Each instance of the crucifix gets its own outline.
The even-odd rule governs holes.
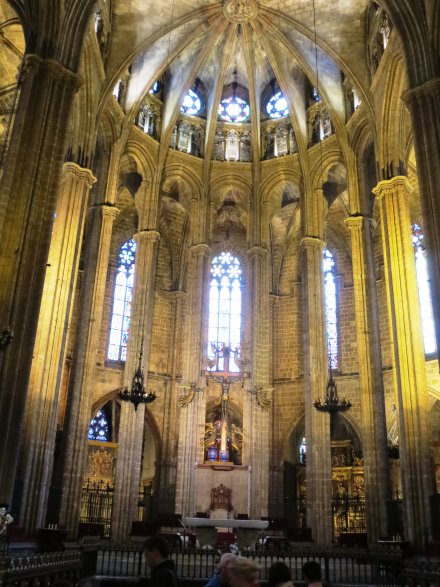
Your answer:
[[[228,460],[229,456],[227,445],[229,424],[229,412],[228,408],[230,397],[230,386],[237,381],[242,381],[242,385],[247,374],[244,370],[246,361],[239,358],[239,350],[238,345],[234,350],[228,345],[211,343],[211,348],[213,357],[209,357],[207,361],[206,378],[206,384],[209,385],[209,380],[213,380],[221,385],[221,394],[220,398],[221,410],[221,419],[220,442],[219,460]],[[238,369],[238,373],[232,370],[232,366],[230,362],[231,355],[235,364]]]

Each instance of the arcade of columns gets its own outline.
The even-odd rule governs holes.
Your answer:
[[[93,158],[78,155],[66,163],[69,117],[88,77],[79,75],[80,59],[93,2],[77,0],[75,10],[68,4],[55,13],[64,25],[55,30],[42,17],[33,36],[28,22],[23,23],[29,35],[19,102],[0,185],[0,327],[13,326],[13,341],[0,355],[0,501],[11,503],[15,483],[22,487],[19,523],[30,533],[44,524],[53,469],[55,438],[63,380],[61,367],[65,364],[80,263],[81,242],[87,242],[64,423],[62,489],[59,522],[74,532],[79,520],[81,490],[87,458],[87,432],[99,380],[97,360],[102,344],[100,337],[114,228],[119,219],[118,190],[122,161],[129,156],[136,160],[136,172],[143,178],[134,193],[138,227],[131,233],[137,244],[136,273],[127,361],[123,373],[113,376],[114,389],[130,383],[143,339],[143,367],[147,377],[153,350],[152,328],[161,235],[161,176],[169,165],[184,162],[192,189],[186,275],[180,274],[168,293],[171,333],[167,361],[167,385],[152,407],[122,405],[114,489],[112,539],[126,538],[135,515],[135,497],[139,486],[145,418],[155,419],[160,444],[156,483],[160,511],[191,515],[199,508],[201,489],[215,485],[209,469],[197,466],[204,460],[202,444],[208,394],[197,394],[185,409],[178,408],[179,383],[193,381],[204,385],[201,369],[207,312],[207,287],[211,257],[222,248],[209,224],[211,212],[201,164],[176,152],[165,162],[164,149],[130,135],[113,138],[94,169]],[[393,351],[393,382],[399,417],[399,429],[406,539],[421,544],[423,528],[431,526],[429,499],[434,490],[434,473],[429,453],[428,396],[410,226],[411,184],[392,160],[379,159],[389,151],[378,148],[380,179],[374,188],[380,228],[389,325]],[[364,462],[368,537],[373,542],[387,533],[385,504],[389,493],[386,421],[377,284],[374,272],[374,221],[367,205],[365,169],[362,164],[362,144],[346,145],[349,208],[345,222],[350,234],[360,394],[356,405]],[[319,151],[315,150],[301,205],[300,269],[303,331],[303,412],[309,448],[307,455],[307,522],[316,543],[328,544],[332,541],[331,510],[332,482],[329,416],[313,409],[313,401],[326,393],[327,369],[323,292],[322,252],[326,245],[326,220],[331,213],[320,184]],[[440,213],[437,193],[440,182],[440,84],[437,55],[424,44],[423,23],[419,23],[418,35],[409,38],[408,26],[423,3],[388,1],[383,3],[403,39],[408,85],[404,98],[411,117],[419,190],[428,252],[434,314],[440,314]],[[239,166],[245,181],[231,180],[248,194],[249,234],[233,244],[233,252],[239,254],[246,274],[244,348],[250,362],[251,385],[273,385],[275,334],[270,330],[280,302],[270,291],[271,262],[264,205],[250,205],[252,193],[264,203],[270,193],[254,162]],[[282,483],[273,411],[263,411],[253,396],[237,388],[234,395],[241,397],[246,445],[244,465],[240,470],[222,473],[225,484],[234,484],[249,518],[269,516],[276,494],[268,491],[274,477]],[[297,159],[270,164],[280,175],[300,172]],[[334,161],[323,144],[324,175]],[[210,182],[221,184],[222,171],[215,167]],[[228,182],[235,172],[233,163],[223,165]],[[44,0],[32,1],[34,11],[43,11]],[[440,321],[436,337],[440,348]]]

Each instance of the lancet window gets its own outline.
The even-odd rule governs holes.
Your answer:
[[[243,282],[242,271],[239,259],[228,252],[223,252],[213,258],[211,266],[210,279],[209,309],[208,346],[207,354],[210,359],[216,359],[216,370],[220,371],[239,372],[238,367],[233,360],[233,353],[240,345],[241,332],[242,288]],[[224,349],[230,349],[232,353],[224,352]]]
[[[435,353],[437,349],[431,295],[430,291],[428,270],[426,252],[423,241],[423,233],[419,225],[413,223],[412,228],[412,241],[415,255],[418,289],[424,346],[425,354],[430,354]]]
[[[96,440],[106,442],[110,441],[110,430],[109,423],[106,416],[105,412],[103,410],[99,410],[90,422],[88,434],[88,440]]]
[[[108,347],[108,359],[114,361],[125,361],[126,359],[128,334],[129,330],[131,309],[132,291],[134,280],[136,243],[132,238],[123,244],[120,250],[119,257],[119,261],[114,292],[109,344]]]
[[[325,310],[328,360],[330,368],[334,370],[338,369],[338,332],[337,309],[336,282],[334,270],[335,270],[335,264],[333,256],[329,250],[325,249],[323,255],[324,292],[325,298]]]

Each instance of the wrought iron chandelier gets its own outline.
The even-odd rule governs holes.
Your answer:
[[[139,356],[139,361],[138,366],[133,376],[131,388],[130,390],[126,387],[120,391],[119,396],[120,400],[131,402],[134,406],[136,412],[138,407],[141,404],[145,404],[152,403],[157,397],[154,392],[150,391],[145,394],[144,377],[144,373],[141,364],[143,352],[143,343],[142,341]]]
[[[331,415],[341,412],[348,411],[351,407],[351,402],[345,399],[339,400],[338,396],[337,387],[332,375],[331,362],[330,360],[329,373],[329,378],[326,389],[326,396],[323,401],[319,397],[313,404],[318,411],[327,412]]]

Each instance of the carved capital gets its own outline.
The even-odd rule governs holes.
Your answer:
[[[373,228],[377,227],[376,226],[376,221],[372,218],[368,216],[361,214],[357,214],[350,216],[344,220],[346,226],[350,229],[360,229],[364,226],[367,225]]]
[[[440,77],[438,77],[427,81],[421,85],[407,90],[402,93],[402,98],[405,103],[409,105],[410,104],[418,101],[425,98],[430,97],[434,94],[439,93],[440,95]]]
[[[407,193],[409,195],[413,190],[413,189],[407,177],[405,176],[396,176],[390,179],[380,181],[374,189],[372,190],[376,197],[379,199],[391,194],[394,194],[399,191]]]
[[[211,249],[207,244],[203,243],[199,243],[192,246],[191,246],[190,250],[193,255],[198,256],[204,255],[205,256],[209,256],[211,253]]]
[[[80,167],[80,166],[75,163],[71,162],[66,162],[63,166],[64,179],[69,176],[72,177],[78,181],[84,183],[89,189],[96,182],[96,178],[90,169]]]
[[[84,80],[79,74],[72,71],[63,66],[61,63],[53,59],[44,59],[35,54],[28,54],[24,56],[22,74],[24,79],[25,78],[33,74],[43,73],[45,76],[49,76],[53,79],[62,82],[76,90],[81,86]]]
[[[326,242],[323,240],[317,237],[311,236],[306,236],[302,238],[300,245],[302,249],[319,249],[324,250],[326,246]]]
[[[160,234],[158,231],[154,230],[149,230],[145,229],[138,232],[133,235],[133,238],[138,242],[142,241],[147,242],[156,242],[160,240]]]
[[[268,249],[258,245],[256,245],[247,250],[247,255],[251,258],[266,258],[269,254],[269,253]]]

